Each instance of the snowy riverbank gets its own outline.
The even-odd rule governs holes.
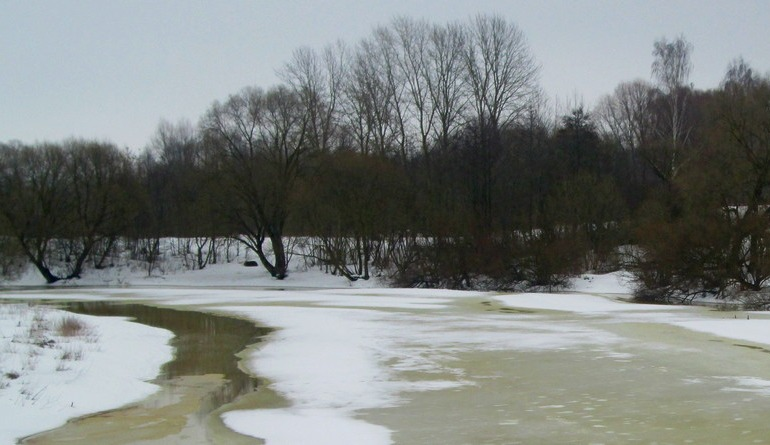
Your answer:
[[[171,359],[173,352],[168,343],[172,336],[170,332],[116,318],[94,317],[72,314],[42,306],[31,306],[24,303],[0,305],[0,424],[0,444],[12,444],[19,438],[62,425],[67,419],[118,407],[146,397],[156,391],[157,386],[147,382],[157,375],[162,364]]]

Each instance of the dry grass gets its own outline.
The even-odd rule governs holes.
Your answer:
[[[88,335],[90,330],[86,324],[78,318],[74,316],[66,316],[58,321],[55,326],[55,330],[58,335],[62,337],[75,337]]]
[[[59,358],[61,361],[81,361],[84,357],[84,352],[82,348],[67,348],[62,350]]]
[[[69,347],[62,350],[59,355],[56,370],[59,371],[67,371],[71,369],[70,362],[83,360],[85,354],[82,347]]]

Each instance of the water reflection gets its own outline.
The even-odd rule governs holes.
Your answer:
[[[170,344],[175,348],[175,357],[163,366],[157,380],[159,384],[179,377],[218,374],[224,376],[225,382],[218,390],[210,393],[202,403],[200,414],[206,414],[234,400],[240,395],[256,390],[257,380],[243,372],[238,366],[236,354],[244,350],[247,346],[258,342],[261,337],[270,332],[269,328],[259,327],[248,321],[206,313],[154,307],[138,304],[117,304],[106,302],[72,302],[63,304],[63,309],[73,312],[89,315],[130,317],[139,323],[172,331],[175,335]]]

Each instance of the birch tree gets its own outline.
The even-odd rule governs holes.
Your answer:
[[[648,150],[645,156],[653,169],[660,178],[669,183],[677,176],[683,163],[686,161],[685,146],[687,144],[691,128],[687,120],[687,111],[689,103],[690,89],[688,82],[692,69],[691,55],[693,50],[693,45],[686,40],[682,35],[672,41],[662,38],[654,43],[653,55],[654,59],[651,68],[652,76],[661,92],[664,105],[658,128],[658,135],[661,140],[660,145],[653,150]]]

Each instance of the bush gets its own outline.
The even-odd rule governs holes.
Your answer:
[[[74,316],[66,316],[58,321],[55,326],[55,330],[58,335],[62,337],[72,337],[83,336],[87,334],[89,330],[87,325],[80,319]]]
[[[741,301],[744,310],[763,311],[770,310],[770,289],[766,289],[761,291],[746,291],[742,292],[737,295],[738,300]]]

